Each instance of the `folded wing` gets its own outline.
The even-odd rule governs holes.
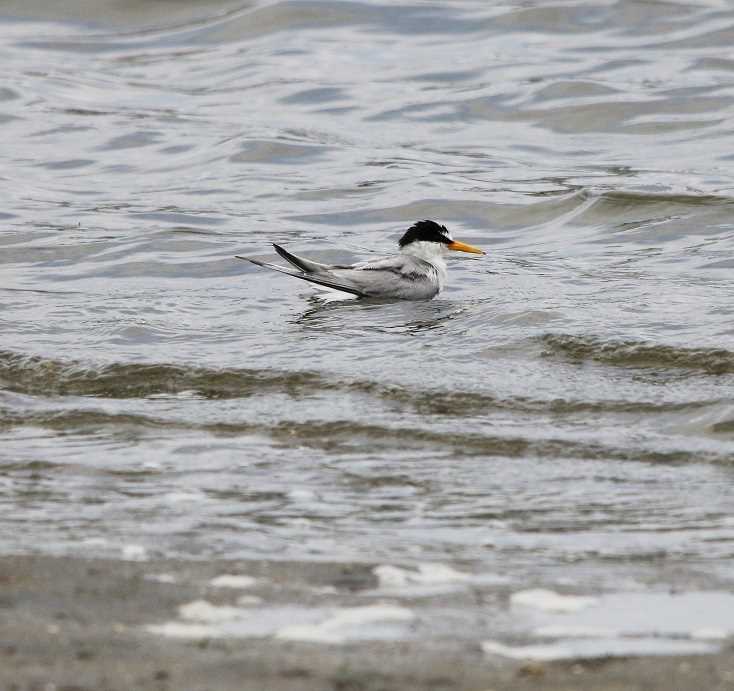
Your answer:
[[[410,299],[425,299],[434,297],[439,291],[439,279],[434,266],[416,257],[405,255],[396,255],[380,259],[356,264],[348,268],[336,268],[332,270],[333,274],[340,279],[356,287],[369,297]]]
[[[328,271],[333,268],[329,265],[316,262],[299,256],[289,252],[282,247],[274,243],[273,242],[273,247],[279,255],[302,272],[309,273],[324,271]]]
[[[435,267],[427,262],[409,255],[397,255],[347,266],[333,266],[320,263],[297,256],[274,243],[274,247],[278,254],[291,264],[296,270],[243,256],[236,257],[262,267],[268,268],[315,284],[361,297],[415,299],[427,299],[433,297],[438,293],[440,285]]]
[[[342,279],[326,271],[312,272],[308,273],[299,271],[295,271],[278,265],[243,256],[236,256],[236,258],[250,262],[258,266],[264,267],[297,278],[319,285],[352,294],[362,298],[368,296],[356,286],[350,284],[344,279]]]

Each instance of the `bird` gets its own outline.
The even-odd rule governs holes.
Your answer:
[[[286,267],[239,255],[234,257],[326,288],[350,294],[359,298],[426,300],[434,298],[446,286],[447,270],[444,258],[451,250],[484,255],[484,251],[471,245],[455,240],[445,226],[431,220],[415,222],[399,239],[399,253],[349,265],[328,265],[298,256],[273,243],[274,250],[292,266]]]

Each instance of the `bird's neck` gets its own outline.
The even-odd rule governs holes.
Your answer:
[[[441,246],[435,242],[415,241],[400,249],[401,253],[410,255],[416,257],[432,264],[437,267],[445,267],[445,263]]]

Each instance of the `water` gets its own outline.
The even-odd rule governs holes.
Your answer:
[[[32,552],[129,557],[228,558],[459,565],[467,574],[496,576],[516,592],[537,584],[582,592],[651,592],[671,587],[718,593],[734,582],[734,286],[733,157],[734,62],[725,56],[734,34],[734,10],[722,2],[388,2],[69,2],[59,7],[29,0],[5,3],[0,18],[1,262],[0,313],[0,553]],[[273,259],[270,241],[324,260],[347,261],[391,250],[408,224],[427,217],[447,224],[457,238],[487,249],[488,256],[451,261],[448,291],[423,303],[324,302],[307,286],[232,259],[235,253]],[[506,605],[486,602],[508,616],[506,631],[517,633],[517,619]]]

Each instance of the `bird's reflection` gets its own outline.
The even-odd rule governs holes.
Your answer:
[[[309,298],[310,307],[291,322],[305,329],[334,333],[347,329],[353,333],[354,329],[366,332],[400,333],[415,334],[440,328],[448,322],[464,312],[464,307],[447,299],[426,301],[382,300],[364,298],[358,299],[341,299],[329,294],[326,299],[318,294]]]

